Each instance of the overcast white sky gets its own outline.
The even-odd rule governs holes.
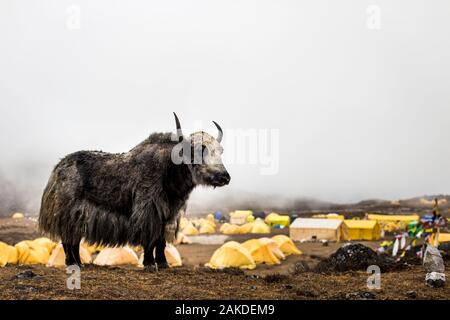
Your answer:
[[[191,131],[200,123],[206,131],[217,134],[210,120],[217,120],[225,130],[244,129],[279,129],[279,172],[273,176],[261,175],[258,165],[228,165],[233,183],[224,189],[195,191],[194,198],[244,191],[314,197],[339,202],[360,200],[366,198],[395,198],[437,193],[450,193],[450,43],[450,2],[446,0],[391,0],[387,1],[341,0],[293,0],[161,1],[61,0],[47,1],[1,0],[0,5],[0,174],[20,184],[30,185],[32,192],[40,193],[54,164],[67,153],[83,149],[100,149],[113,152],[127,151],[154,131],[174,131],[173,110],[179,114],[185,134]],[[368,29],[366,8],[376,4],[381,10],[380,30]],[[74,25],[72,5],[80,9],[80,29],[67,28]]]

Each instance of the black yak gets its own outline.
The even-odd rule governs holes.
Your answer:
[[[102,244],[111,246],[132,245],[141,245],[144,249],[144,265],[147,270],[151,271],[167,267],[164,250],[166,244],[165,233],[167,225],[176,223],[179,211],[185,204],[191,192],[197,185],[224,186],[230,182],[230,177],[221,160],[222,148],[220,144],[223,134],[222,130],[218,124],[214,122],[219,132],[217,139],[204,132],[196,132],[187,137],[183,136],[178,118],[175,114],[177,134],[165,133],[155,133],[128,152],[119,154],[114,154],[97,151],[81,151],[68,155],[57,164],[52,173],[43,194],[39,218],[39,228],[53,239],[61,239],[66,255],[66,265],[80,264],[79,245],[81,239],[91,244]]]

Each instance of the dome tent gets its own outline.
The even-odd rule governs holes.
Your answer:
[[[252,256],[256,264],[261,264],[263,263],[271,265],[276,264],[280,264],[280,261],[275,255],[269,247],[268,244],[263,242],[258,239],[251,239],[245,242],[241,245],[248,250]]]
[[[276,257],[280,260],[284,260],[286,257],[285,255],[279,246],[277,242],[272,239],[265,237],[263,238],[258,239],[258,240],[265,245],[269,246],[268,247]]]
[[[272,237],[272,241],[273,239],[278,245],[282,252],[287,256],[292,254],[297,255],[302,254],[302,252],[297,248],[292,240],[288,237],[284,235],[277,235]]]
[[[7,244],[3,242],[0,242],[0,267],[3,267],[8,264],[16,264],[18,261],[18,253],[17,248],[14,247]]]
[[[204,266],[214,269],[234,268],[249,269],[254,269],[256,265],[254,260],[250,253],[240,244],[234,241],[231,241],[226,243],[216,250],[212,256],[209,262]]]
[[[191,244],[192,242],[186,235],[181,232],[178,232],[177,236],[174,242],[175,245],[182,244]]]
[[[200,235],[201,234],[211,234],[215,233],[215,228],[208,224],[202,224],[199,230]]]
[[[53,250],[47,263],[47,267],[61,267],[66,265],[65,263],[66,257],[62,244],[58,244]],[[89,264],[92,262],[92,258],[90,253],[87,248],[83,247],[85,246],[80,246],[80,250],[79,248],[81,261],[84,264]]]
[[[220,231],[222,233],[228,235],[240,234],[240,226],[228,223],[226,223],[221,226]]]
[[[269,226],[262,220],[258,218],[253,223],[252,230],[251,228],[251,233],[257,234],[261,234],[270,233],[270,226]]]
[[[181,267],[182,265],[182,260],[181,256],[175,246],[171,244],[167,243],[164,251],[167,262],[170,267]],[[143,265],[144,257],[144,253],[142,253],[139,260],[139,265],[141,266]]]
[[[17,213],[19,212],[15,213],[12,215],[12,219],[22,219],[24,218],[24,214],[22,213]]]
[[[182,233],[186,235],[198,235],[199,233],[199,232],[195,226],[191,223],[188,223],[186,227],[182,229]]]
[[[24,265],[43,264],[47,264],[50,254],[48,248],[32,241],[22,241],[14,245],[18,252],[18,263]]]
[[[97,256],[93,263],[96,265],[104,266],[127,265],[139,265],[139,258],[133,250],[127,246],[124,247],[106,248],[101,251]]]
[[[180,255],[179,252],[175,246],[171,244],[167,244],[164,251],[167,262],[168,263],[170,267],[178,267],[182,266],[182,260]]]

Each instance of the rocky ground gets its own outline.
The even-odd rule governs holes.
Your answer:
[[[81,290],[67,290],[66,280],[69,276],[64,268],[48,268],[44,266],[7,266],[0,269],[0,299],[446,299],[450,299],[450,289],[448,284],[443,288],[430,288],[424,283],[425,272],[422,266],[414,259],[398,265],[381,274],[381,290],[368,290],[367,285],[368,275],[365,270],[337,272],[329,269],[336,259],[329,259],[344,243],[331,243],[327,246],[317,243],[305,243],[297,245],[304,253],[300,256],[290,256],[278,266],[259,266],[254,270],[244,272],[239,270],[213,271],[203,267],[219,244],[206,244],[200,241],[189,245],[182,245],[178,247],[184,263],[183,267],[160,271],[159,273],[148,273],[138,268],[130,267],[101,267],[90,265],[83,268],[81,272]],[[35,221],[30,220],[14,221],[10,219],[0,219],[0,240],[12,244],[24,239],[31,239],[37,236]],[[377,242],[363,242],[369,247],[376,248]],[[241,236],[232,240],[244,241],[248,236]],[[326,269],[316,269],[320,265],[327,265]],[[447,270],[450,266],[447,261]],[[450,276],[447,271],[446,277]]]

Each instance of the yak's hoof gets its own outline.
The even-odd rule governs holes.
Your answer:
[[[165,269],[169,268],[169,264],[166,262],[162,262],[164,263],[158,263],[157,265],[159,270],[160,269]]]
[[[155,264],[149,265],[144,266],[144,271],[152,273],[158,272],[158,266],[155,262]]]

